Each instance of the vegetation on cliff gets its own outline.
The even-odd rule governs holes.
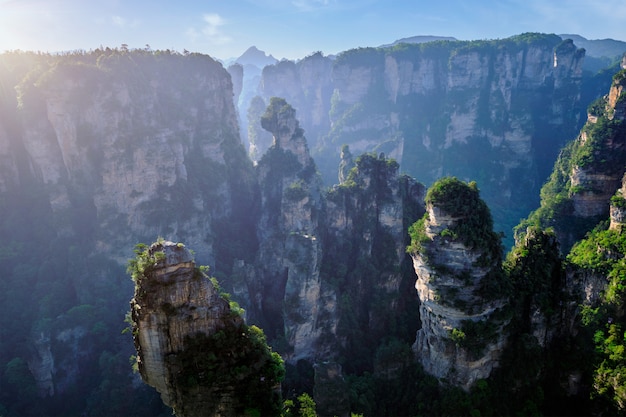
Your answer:
[[[553,34],[526,33],[505,39],[469,41],[439,41],[415,44],[403,43],[387,47],[354,49],[340,53],[333,65],[334,92],[328,105],[331,121],[326,138],[316,151],[326,159],[344,143],[363,152],[383,152],[396,157],[404,172],[429,185],[443,175],[474,180],[481,184],[482,196],[491,208],[496,230],[505,232],[507,247],[513,246],[510,230],[539,203],[539,186],[548,175],[559,150],[579,129],[578,115],[586,104],[579,105],[580,76],[577,72],[585,51]],[[529,60],[537,71],[531,74]],[[555,81],[544,84],[545,77]],[[330,174],[322,172],[327,181]]]
[[[2,290],[0,294],[0,415],[170,415],[155,393],[138,382],[127,363],[132,350],[127,335],[119,334],[131,286],[120,263],[132,244],[158,234],[192,238],[205,248],[202,258],[215,264],[215,275],[228,281],[233,264],[249,267],[259,250],[259,189],[268,184],[253,183],[252,166],[241,149],[231,115],[214,111],[197,121],[193,115],[200,104],[229,103],[229,81],[218,63],[206,56],[159,51],[100,48],[94,51],[58,55],[21,53],[0,55],[0,74],[5,88],[0,89],[0,217]],[[564,148],[545,192],[543,207],[519,228],[518,244],[505,263],[503,282],[512,287],[510,343],[503,356],[500,369],[490,380],[478,381],[468,394],[434,380],[415,363],[410,347],[418,327],[413,268],[395,249],[410,244],[388,226],[393,207],[385,205],[395,198],[402,199],[402,229],[412,226],[413,244],[418,244],[422,208],[416,201],[419,187],[410,177],[397,174],[399,164],[379,154],[403,142],[407,150],[401,164],[432,173],[432,169],[475,161],[480,169],[453,174],[475,179],[496,198],[512,191],[512,200],[523,203],[503,215],[513,217],[533,203],[533,182],[526,181],[536,167],[525,164],[511,171],[514,186],[509,191],[490,181],[505,172],[492,161],[505,160],[487,136],[477,139],[481,147],[452,142],[443,161],[415,147],[438,147],[428,135],[413,143],[404,140],[422,128],[441,136],[451,121],[448,105],[460,109],[473,97],[479,97],[480,126],[497,136],[511,126],[499,122],[507,113],[532,120],[544,136],[534,138],[540,154],[555,130],[539,102],[550,96],[519,89],[510,110],[485,85],[473,92],[456,91],[448,104],[440,94],[400,97],[392,103],[378,79],[364,102],[347,109],[336,94],[336,129],[333,147],[344,138],[359,140],[378,137],[373,125],[370,131],[350,131],[356,122],[376,122],[373,110],[401,115],[389,140],[361,158],[341,186],[329,191],[327,203],[340,207],[350,227],[321,231],[323,303],[338,310],[339,323],[326,312],[317,323],[327,322],[325,346],[340,346],[334,353],[344,368],[351,409],[369,415],[441,415],[566,414],[603,411],[607,414],[623,413],[624,393],[623,232],[598,228],[572,250],[568,265],[579,277],[605,280],[606,289],[596,303],[581,311],[583,325],[576,339],[560,333],[567,322],[567,307],[576,303],[564,286],[564,268],[556,240],[566,231],[572,243],[597,221],[573,216],[573,196],[596,192],[592,187],[571,184],[570,167],[618,174],[624,160],[623,147],[607,150],[601,136],[624,142],[623,124],[606,111],[606,99],[600,99],[588,111],[599,119],[585,128],[586,140]],[[233,327],[216,338],[190,338],[187,342],[193,348],[224,353],[180,358],[179,367],[195,369],[197,362],[237,383],[250,363],[241,362],[226,344],[248,344],[267,374],[279,378],[277,358],[258,351],[265,339],[255,328]],[[66,113],[81,116],[62,125],[77,131],[80,155],[65,159],[59,169],[37,165],[33,152],[59,139],[47,124],[46,105],[60,105],[55,110],[84,109],[104,97],[101,108]],[[306,181],[315,175],[315,167],[299,172],[296,158],[281,149],[268,152],[265,160],[286,170],[267,174],[274,185],[291,176],[280,189],[288,203],[297,203],[311,194]],[[448,229],[440,234],[441,240],[494,249],[484,263],[501,260],[497,234],[481,229],[485,205],[477,204],[473,228]],[[311,401],[300,394],[313,391],[313,364],[301,359],[290,365],[289,395],[310,413]],[[119,164],[111,167],[110,183],[140,184],[129,193],[142,204],[118,211],[129,202],[118,194],[94,194],[105,186],[102,169],[105,150],[119,154]],[[187,179],[170,183],[162,174],[168,167],[132,176],[127,167],[151,168],[157,161],[170,160],[175,149],[185,149],[183,163],[171,169]],[[504,45],[518,55],[529,44],[568,49],[552,36],[529,36]],[[480,348],[480,339],[492,337],[492,328],[456,329],[461,347]],[[385,57],[412,56],[414,46],[402,45],[383,51],[355,51],[379,60],[370,68],[383,69]],[[441,53],[447,61],[452,43],[420,47],[421,58]],[[206,73],[219,74],[217,94],[208,94],[201,89]],[[467,195],[449,210],[462,210],[472,200],[472,185],[459,189]],[[262,298],[279,317],[288,305],[277,298]],[[158,252],[134,265],[144,272],[161,259]],[[468,44],[469,52],[491,51],[498,43]],[[70,93],[63,105],[45,99],[50,92]],[[110,130],[121,134],[111,148],[101,148]],[[250,399],[261,394],[254,385],[240,388]],[[204,375],[179,382],[210,385]],[[290,113],[287,103],[277,102],[276,115]],[[153,194],[138,179],[159,182]],[[447,186],[428,198],[441,203]],[[229,162],[225,165],[206,156],[208,152]],[[623,197],[612,197],[613,206],[625,205]],[[541,334],[557,342],[541,346]],[[40,140],[27,149],[25,136]],[[370,66],[371,62],[356,56],[354,63]],[[130,226],[145,214],[146,225]],[[61,179],[47,182],[42,178],[52,173]],[[274,210],[276,200],[270,200],[263,210]],[[164,159],[154,154],[164,144]],[[410,117],[403,117],[402,109],[411,109]],[[81,161],[86,169],[70,169]],[[594,392],[593,405],[584,395]],[[283,278],[275,273],[272,286]],[[49,163],[56,149],[44,157]]]
[[[135,242],[150,239],[159,234],[197,241],[198,256],[207,263],[220,258],[214,269],[216,276],[228,272],[235,254],[241,260],[255,250],[254,227],[256,211],[251,166],[239,141],[228,75],[219,63],[205,55],[163,51],[100,48],[60,54],[17,52],[0,54],[0,140],[1,144],[0,227],[3,255],[0,330],[0,402],[8,410],[2,415],[170,415],[153,389],[138,382],[127,362],[133,351],[128,334],[120,334],[132,283],[125,277],[124,261]],[[23,388],[9,384],[5,378],[6,364],[28,363],[28,367],[12,367],[17,371],[29,369]],[[36,387],[32,397],[27,380]],[[129,174],[137,168],[142,175]]]
[[[601,201],[603,208],[599,213],[584,214],[576,210],[575,199],[593,201],[593,196],[608,192],[612,194],[619,184],[623,171],[623,162],[626,158],[626,123],[623,119],[613,117],[613,108],[609,106],[608,97],[603,96],[590,105],[588,111],[593,118],[588,120],[577,139],[569,142],[560,152],[549,179],[541,189],[541,205],[516,227],[515,233],[520,240],[529,226],[554,229],[558,236],[562,251],[566,254],[575,242],[579,240],[600,221],[607,218],[609,206],[608,198]],[[613,85],[620,85],[623,81],[626,70],[622,70],[613,77]],[[601,181],[584,178],[598,176],[608,179]],[[578,175],[583,179],[574,179]]]
[[[626,411],[626,343],[625,337],[626,325],[625,309],[626,305],[626,233],[623,228],[606,230],[606,223],[601,223],[582,240],[576,243],[567,257],[570,267],[583,276],[596,276],[602,281],[602,288],[599,299],[589,304],[584,305],[581,313],[587,344],[592,339],[594,348],[588,366],[585,370],[593,373],[593,386],[592,395],[607,413],[613,413],[617,411],[621,414]]]
[[[385,280],[400,280],[400,287],[410,291],[414,283],[414,273],[407,258],[398,256],[399,243],[393,226],[381,224],[385,209],[392,208],[407,217],[397,219],[398,226],[405,230],[423,210],[411,195],[422,186],[398,174],[399,167],[396,161],[381,155],[370,153],[357,157],[344,182],[327,191],[327,216],[346,216],[346,228],[328,226],[324,238],[325,253],[320,273],[323,280],[332,286],[341,297],[339,305],[341,317],[337,335],[347,340],[341,352],[344,369],[349,372],[371,371],[375,350],[385,337],[397,338],[408,343],[413,336],[417,322],[411,323],[411,306],[415,306],[415,301],[408,297],[401,296],[397,301],[401,304],[392,312],[389,307],[396,295],[384,290]],[[364,288],[378,288],[374,294]],[[355,362],[355,352],[360,352]],[[366,345],[362,340],[370,340]],[[369,329],[366,335],[364,327]]]
[[[452,218],[451,226],[439,231],[438,236],[432,238],[428,235],[426,230],[429,220],[429,213],[424,214],[423,218],[409,226],[410,244],[407,248],[407,252],[419,254],[436,268],[447,271],[447,266],[438,264],[433,260],[431,255],[435,250],[431,244],[435,239],[445,246],[447,242],[460,242],[470,251],[479,254],[473,266],[490,268],[490,272],[483,278],[477,295],[486,299],[496,299],[507,293],[508,288],[500,270],[500,266],[502,259],[502,251],[501,236],[493,231],[493,224],[489,208],[480,197],[478,188],[475,182],[466,183],[454,177],[444,177],[433,184],[428,190],[425,200],[427,206],[441,211],[441,215]],[[446,302],[454,304],[454,294],[447,294]],[[463,270],[459,278],[463,279]]]
[[[221,413],[244,416],[279,415],[282,408],[280,384],[285,372],[282,358],[268,346],[263,331],[256,326],[248,326],[239,314],[243,311],[221,290],[215,278],[208,278],[203,267],[195,267],[182,243],[175,244],[161,239],[149,246],[137,245],[135,258],[128,262],[128,271],[135,284],[135,295],[131,303],[131,320],[140,372],[146,383],[169,391],[160,393],[170,400],[175,411],[188,416]],[[213,294],[205,299],[187,299],[181,304],[177,298],[185,288],[202,289],[200,284],[194,285],[193,281],[204,281],[203,285],[212,289]],[[207,328],[185,334],[184,322],[192,319],[206,323]],[[169,341],[165,346],[154,346],[151,338]],[[167,324],[155,328],[142,328],[160,320]],[[146,368],[158,365],[147,360],[160,361],[158,373]],[[189,262],[194,268],[184,273]],[[141,337],[145,332],[151,332],[149,337]],[[189,316],[188,309],[198,311]],[[155,330],[165,334],[155,335]],[[184,336],[184,340],[176,339]]]

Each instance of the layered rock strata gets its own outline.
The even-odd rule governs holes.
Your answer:
[[[444,179],[449,187],[439,199],[430,199],[432,188],[427,195],[427,213],[424,218],[413,226],[413,242],[420,241],[411,254],[417,278],[415,285],[420,301],[420,316],[422,327],[418,330],[414,348],[417,357],[428,373],[468,390],[479,379],[487,378],[493,369],[498,366],[500,355],[506,341],[501,331],[504,324],[500,314],[505,302],[503,296],[497,294],[501,254],[490,252],[499,246],[481,246],[464,238],[461,233],[480,233],[479,231],[461,230],[463,223],[469,223],[479,227],[491,227],[490,219],[485,212],[479,214],[487,224],[483,225],[476,221],[476,211],[487,210],[486,206],[476,205],[455,195],[460,192],[471,198],[477,199],[477,191],[454,179]],[[446,198],[473,207],[462,214],[463,208],[446,207]],[[494,240],[493,232],[487,231],[486,238]],[[437,187],[441,182],[432,185]]]
[[[261,185],[261,196],[262,214],[257,231],[261,243],[255,264],[258,272],[256,279],[248,279],[248,289],[257,317],[264,316],[268,328],[283,324],[278,330],[293,349],[290,359],[313,358],[320,354],[315,345],[321,334],[320,314],[325,310],[320,301],[329,295],[324,295],[319,273],[322,256],[322,248],[319,236],[319,213],[321,209],[321,185],[314,162],[310,155],[306,139],[297,119],[295,109],[283,99],[273,98],[261,120],[262,127],[273,135],[273,144],[256,166]]]
[[[215,284],[196,268],[191,253],[181,244],[164,241],[154,244],[139,256],[133,267],[133,276],[136,281],[135,295],[131,302],[132,325],[139,371],[143,380],[159,392],[164,403],[172,408],[177,416],[240,416],[249,407],[254,406],[266,413],[273,411],[266,403],[250,404],[247,395],[263,393],[269,404],[272,397],[279,398],[279,372],[273,365],[279,366],[282,362],[267,354],[267,346],[255,346],[256,341],[241,316],[231,309],[229,302],[223,298]],[[229,345],[232,338],[237,343]]]
[[[617,190],[616,194],[610,207],[610,229],[621,230],[626,222],[626,173],[622,180],[622,184],[621,188]]]
[[[538,203],[536,196],[561,147],[575,135],[580,124],[580,97],[584,51],[555,35],[524,34],[501,40],[466,42],[438,42],[382,48],[362,48],[346,51],[334,58],[314,54],[296,63],[286,61],[264,68],[260,90],[261,97],[282,96],[296,108],[307,131],[317,164],[327,184],[335,183],[336,163],[343,144],[348,144],[355,155],[367,152],[382,152],[398,161],[403,171],[428,185],[444,175],[480,180],[484,197],[494,209],[495,221],[500,230],[508,231]]]

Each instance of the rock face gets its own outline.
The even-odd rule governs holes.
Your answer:
[[[563,149],[556,162],[548,183],[542,188],[542,207],[530,216],[531,221],[537,220],[545,227],[554,227],[562,250],[566,254],[574,243],[579,240],[600,221],[609,217],[611,198],[620,187],[624,173],[624,161],[626,157],[626,127],[623,116],[625,103],[623,88],[626,81],[626,70],[622,70],[613,77],[612,85],[607,95],[598,99],[588,107],[588,120],[576,138]]]
[[[143,51],[99,50],[62,57],[28,54],[1,56],[0,75],[18,88],[0,90],[0,207],[2,235],[11,237],[1,246],[7,261],[1,269],[10,290],[0,297],[7,312],[21,311],[21,306],[35,299],[41,301],[39,309],[28,310],[29,330],[22,345],[0,344],[0,358],[6,363],[15,358],[27,363],[42,396],[85,397],[95,386],[78,387],[77,381],[98,364],[113,371],[101,377],[126,381],[125,390],[139,390],[125,359],[132,353],[124,335],[111,331],[119,326],[132,287],[123,269],[133,244],[163,236],[193,246],[198,262],[210,265],[223,278],[223,285],[245,308],[248,321],[260,325],[292,365],[302,359],[311,363],[335,361],[360,348],[364,358],[374,358],[377,345],[399,322],[412,324],[392,335],[410,344],[417,326],[416,299],[411,289],[415,279],[405,251],[407,226],[423,213],[424,186],[399,173],[399,165],[379,154],[344,164],[345,183],[329,195],[324,192],[294,108],[282,100],[264,120],[271,145],[254,168],[239,140],[230,75],[208,56]],[[154,382],[171,405],[181,400],[166,382]],[[7,335],[19,332],[14,314],[0,319]],[[321,71],[329,63],[319,55],[311,58],[309,72]],[[42,248],[42,265],[32,266],[30,249],[35,243]],[[168,338],[151,332],[146,338],[157,346]],[[105,395],[97,393],[93,408],[108,406]],[[146,356],[148,380],[155,381],[157,372]],[[112,345],[130,349],[109,353]],[[370,363],[362,363],[358,369],[374,369]],[[209,292],[198,284],[198,294]],[[261,121],[267,106],[257,116]],[[117,409],[110,414],[128,413]]]
[[[254,261],[240,261],[235,266],[232,283],[233,293],[246,309],[249,319],[264,328],[273,343],[280,345],[286,361],[292,365],[303,359],[311,364],[332,363],[358,349],[362,356],[374,358],[377,345],[400,322],[413,322],[409,331],[393,336],[408,341],[417,327],[415,298],[410,294],[415,278],[411,268],[402,268],[409,260],[405,252],[407,226],[423,213],[424,187],[409,177],[398,175],[398,164],[382,155],[362,155],[345,168],[345,181],[328,192],[322,192],[319,178],[294,109],[283,99],[273,98],[261,119],[262,126],[273,134],[273,145],[260,159],[256,167],[261,190],[261,215],[257,231],[259,248]],[[316,399],[317,404],[332,404],[335,399],[325,397]],[[318,412],[332,414],[334,409],[321,407]],[[320,394],[333,391],[320,389]]]
[[[40,241],[43,274],[27,271],[30,293],[23,291],[3,301],[9,310],[33,300],[49,299],[28,318],[33,329],[25,346],[34,346],[28,358],[42,395],[71,395],[85,370],[92,369],[107,342],[93,325],[98,322],[103,333],[116,327],[124,300],[133,289],[124,277],[124,266],[133,244],[163,235],[190,243],[201,263],[215,265],[218,253],[223,264],[233,263],[219,246],[241,239],[254,245],[255,196],[252,166],[239,139],[230,74],[208,56],[107,49],[61,57],[23,53],[1,55],[0,76],[10,87],[0,91],[0,185],[2,221],[2,236],[12,236],[6,243],[13,263],[27,265],[29,256],[24,249]],[[1,271],[11,286],[25,279],[12,274],[14,265]],[[92,308],[82,323],[70,310],[74,307]],[[0,357],[14,354],[0,346]],[[12,327],[7,320],[1,326],[9,332]],[[77,351],[79,356],[66,358],[66,353]],[[42,259],[59,259],[53,265]],[[232,234],[232,227],[244,231]]]
[[[73,223],[68,214],[78,206],[91,218],[98,248],[109,251],[126,246],[123,230],[138,235],[155,236],[171,210],[184,206],[189,210],[185,219],[169,224],[174,238],[182,236],[195,247],[200,258],[208,260],[213,253],[211,216],[199,216],[201,212],[226,212],[232,204],[227,177],[213,176],[214,185],[199,180],[210,165],[215,170],[227,163],[239,165],[234,154],[239,146],[236,114],[232,101],[232,85],[228,73],[216,62],[205,56],[122,55],[111,52],[100,57],[96,65],[92,56],[76,58],[77,62],[63,63],[43,70],[38,83],[26,80],[18,86],[21,101],[15,119],[22,123],[13,130],[19,137],[29,164],[19,177],[3,176],[5,181],[21,185],[26,168],[41,183],[46,185],[53,216],[64,221],[60,232],[70,236],[86,232]],[[0,149],[11,150],[9,143],[17,138],[0,135]],[[187,186],[190,192],[180,193]],[[110,73],[125,74],[114,77]],[[126,257],[119,253],[121,262]]]
[[[181,244],[164,241],[155,243],[136,259],[134,277],[136,281],[135,295],[131,302],[132,324],[139,371],[143,380],[159,392],[164,403],[172,407],[177,416],[238,416],[251,406],[255,406],[264,413],[275,412],[271,405],[273,397],[279,400],[279,372],[273,367],[280,367],[282,363],[269,353],[266,346],[253,346],[257,342],[245,324],[242,317],[232,311],[228,301],[223,298],[214,284],[201,272],[196,269],[191,253]],[[252,392],[257,397],[262,391],[266,397],[262,403],[253,404],[245,397]],[[236,345],[228,345],[233,332],[238,332]],[[249,385],[260,385],[251,390]],[[260,353],[255,350],[265,348]]]
[[[332,188],[326,196],[325,223],[325,248],[324,277],[337,288],[337,297],[344,300],[344,309],[341,313],[339,326],[344,328],[342,344],[348,353],[353,349],[363,349],[360,337],[355,337],[358,332],[352,327],[357,323],[366,328],[369,340],[379,340],[404,315],[411,301],[406,295],[413,285],[415,278],[402,242],[408,243],[406,231],[409,224],[424,213],[423,202],[425,191],[423,185],[408,177],[400,175],[398,163],[381,155],[366,154],[356,158],[344,182]]]
[[[260,323],[272,337],[284,334],[287,342],[293,349],[293,355],[287,356],[296,360],[303,357],[312,358],[318,354],[315,343],[320,334],[319,315],[322,311],[319,305],[322,294],[319,272],[322,255],[321,242],[319,238],[319,214],[321,207],[321,185],[302,130],[295,116],[295,110],[282,99],[272,99],[261,120],[263,127],[273,135],[274,144],[261,159],[256,167],[261,188],[261,216],[257,229],[260,246],[253,268],[256,272],[246,277],[245,286],[236,288],[235,293],[242,295],[248,300],[245,304],[252,318]]]
[[[444,178],[434,184],[427,195],[427,215],[412,227],[412,256],[417,279],[415,285],[420,301],[420,317],[423,327],[418,331],[414,349],[417,357],[428,373],[468,390],[478,379],[486,378],[497,365],[506,339],[502,331],[505,322],[498,316],[505,302],[503,294],[498,291],[501,284],[498,238],[490,229],[491,223],[488,209],[479,199],[477,190],[453,178]],[[482,234],[476,242],[468,237]],[[456,206],[461,200],[467,209]]]
[[[623,204],[624,200],[626,196],[626,173],[622,180],[622,187],[616,191],[616,195],[613,199],[614,201],[610,208],[610,229],[616,229],[614,230],[622,229],[626,221],[626,204]]]
[[[572,197],[575,216],[582,217],[606,216],[608,207],[608,202],[618,186],[623,173],[621,169],[615,169],[615,164],[601,164],[591,163],[587,160],[582,160],[572,167],[570,175],[570,181],[574,191]],[[625,154],[626,142],[623,131],[619,127],[610,129],[595,125],[600,124],[609,125],[621,122],[626,118],[626,103],[624,89],[626,83],[623,76],[616,76],[608,94],[602,101],[605,106],[601,115],[589,114],[587,124],[581,132],[577,140],[580,147],[588,146],[597,148],[596,153],[600,150],[607,155],[614,154],[611,159],[615,159],[615,153],[620,156]],[[599,159],[595,154],[593,159]]]
[[[165,257],[143,277],[139,280],[131,306],[135,344],[138,354],[138,364],[142,379],[160,393],[164,403],[172,407],[176,412],[185,414],[185,406],[190,407],[175,386],[175,374],[166,366],[166,357],[178,354],[183,350],[186,336],[192,336],[198,333],[214,333],[224,327],[227,320],[231,320],[228,302],[222,299],[210,281],[195,275],[195,265],[191,254],[184,246],[180,247],[170,241],[150,247],[150,256],[154,257],[156,253],[162,253]],[[230,397],[219,401],[230,402]]]
[[[333,60],[319,52],[308,56],[297,62],[283,60],[270,66],[264,67],[258,93],[262,97],[267,100],[273,96],[283,97],[298,111],[299,120],[306,132],[312,149],[317,147],[323,135],[327,132],[330,122],[329,115],[331,98],[333,87],[331,74],[332,72]]]
[[[398,161],[403,171],[429,185],[444,174],[475,180],[481,184],[483,196],[497,215],[495,221],[500,230],[510,230],[524,214],[536,206],[539,188],[550,171],[560,148],[575,135],[580,125],[580,92],[584,51],[554,35],[527,34],[501,40],[482,42],[441,42],[350,50],[333,59],[315,54],[296,63],[285,61],[264,68],[259,95],[267,100],[272,96],[282,96],[297,109],[303,127],[307,132],[316,162],[326,183],[335,183],[336,164],[342,145],[347,144],[355,155],[367,152],[382,152]],[[505,218],[500,212],[512,213]]]

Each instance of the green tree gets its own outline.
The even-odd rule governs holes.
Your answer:
[[[280,417],[317,417],[316,409],[316,405],[312,397],[307,393],[303,393],[297,397],[298,406],[296,406],[293,400],[286,400],[283,405],[283,410]]]

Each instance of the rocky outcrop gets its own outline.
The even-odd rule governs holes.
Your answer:
[[[355,165],[353,158],[348,146],[346,144],[342,149],[340,156],[341,160],[339,167],[339,171],[338,175],[339,185],[344,184],[348,177],[350,171]]]
[[[97,372],[100,354],[105,350],[121,356],[130,355],[110,332],[120,321],[121,308],[133,287],[123,278],[129,249],[137,242],[165,235],[172,239],[184,239],[195,247],[197,257],[205,264],[216,265],[216,253],[220,253],[219,269],[232,262],[219,247],[240,240],[254,243],[253,227],[247,224],[256,222],[252,167],[239,140],[231,79],[221,65],[205,55],[101,49],[92,52],[58,55],[20,53],[0,55],[3,84],[9,87],[0,90],[0,214],[7,220],[0,225],[13,263],[26,265],[26,247],[41,246],[41,275],[30,267],[26,270],[29,290],[14,295],[3,303],[11,310],[37,299],[43,307],[30,311],[23,348],[42,396],[61,397],[94,388],[76,383],[85,380],[84,372]],[[70,314],[74,307],[88,306],[98,312],[85,316],[85,324]],[[26,279],[13,276],[12,267],[2,270],[9,287]],[[0,347],[0,359],[12,354],[4,346]],[[244,231],[231,234],[231,227]],[[234,219],[241,210],[247,214]],[[7,329],[8,318],[1,326]]]
[[[260,246],[254,263],[240,263],[236,270],[244,277],[233,284],[233,291],[242,301],[251,320],[260,324],[272,338],[284,336],[289,348],[288,360],[297,360],[301,358],[315,358],[320,353],[315,346],[321,333],[320,314],[326,310],[321,300],[325,298],[319,274],[322,257],[322,248],[319,236],[319,213],[321,209],[321,185],[302,130],[295,116],[295,110],[283,99],[273,98],[261,119],[262,127],[273,134],[273,145],[260,160],[256,168],[261,189],[261,199],[262,215],[256,230]]]
[[[613,76],[613,82],[608,94],[596,100],[588,106],[587,121],[575,139],[564,147],[558,157],[548,181],[543,187],[541,193],[542,200],[540,208],[533,212],[517,229],[522,234],[529,225],[538,224],[545,228],[551,227],[555,230],[562,252],[566,254],[578,240],[583,239],[586,233],[594,228],[598,222],[607,219],[609,215],[611,198],[620,186],[624,173],[624,161],[626,157],[626,127],[619,108],[623,105],[623,99],[624,93],[620,92],[624,83],[626,70],[622,70]]]
[[[79,205],[90,216],[98,250],[110,252],[128,245],[124,231],[137,235],[157,236],[162,222],[168,222],[174,239],[184,235],[187,242],[195,247],[199,258],[208,261],[213,252],[212,215],[206,216],[206,209],[215,214],[230,211],[229,178],[212,176],[214,184],[198,182],[197,178],[206,177],[202,169],[223,167],[227,163],[241,166],[232,151],[239,147],[236,112],[233,105],[231,79],[222,66],[207,56],[125,53],[101,51],[101,56],[78,56],[61,63],[42,68],[35,78],[26,79],[17,87],[20,94],[19,120],[23,122],[15,133],[20,137],[33,175],[46,186],[53,217],[63,223],[58,232],[71,237],[83,233],[71,220],[71,212]],[[188,211],[184,217],[170,222],[167,212],[183,206]],[[116,254],[121,263],[125,260],[124,250]],[[190,192],[181,193],[186,186]]]
[[[414,298],[410,295],[415,279],[402,241],[407,243],[407,226],[424,213],[423,203],[425,187],[413,179],[399,174],[398,163],[382,155],[366,154],[356,158],[353,167],[342,184],[334,187],[326,194],[325,220],[325,253],[323,275],[326,281],[336,289],[337,299],[341,301],[337,325],[340,351],[348,352],[372,350],[376,343],[364,347],[362,334],[355,326],[367,329],[367,340],[380,342],[388,333],[388,328],[399,322],[410,323],[411,329],[416,329]],[[413,336],[408,334],[396,335],[404,340]],[[372,358],[375,352],[369,351]]]
[[[389,328],[402,323],[411,323],[406,334],[393,336],[403,340],[412,338],[417,326],[415,317],[416,301],[411,291],[415,278],[412,270],[404,265],[409,260],[405,252],[407,225],[423,213],[424,187],[411,178],[399,174],[398,163],[381,155],[362,155],[344,167],[345,177],[343,183],[326,193],[322,191],[308,147],[294,109],[284,99],[272,98],[260,122],[273,136],[273,145],[258,162],[257,169],[261,192],[262,215],[257,230],[259,249],[254,262],[242,261],[237,263],[232,281],[234,295],[246,309],[248,318],[263,327],[272,341],[279,345],[287,362],[294,365],[301,360],[314,364],[332,363],[358,349],[363,358],[374,357],[378,344],[389,335]],[[316,402],[330,404],[338,400],[321,387]]]
[[[264,70],[261,95],[267,98],[275,95],[286,98],[297,110],[303,126],[307,131],[317,164],[326,184],[336,183],[336,163],[343,145],[347,144],[355,155],[367,152],[382,152],[398,161],[403,171],[428,185],[445,174],[480,181],[483,197],[493,209],[498,230],[510,231],[522,216],[536,206],[539,187],[549,173],[560,148],[575,135],[580,124],[580,94],[584,51],[555,35],[525,34],[501,40],[467,42],[459,41],[396,45],[383,48],[361,48],[343,52],[332,60],[316,54],[296,63],[284,61]],[[307,65],[314,67],[315,71],[306,72]]]
[[[421,221],[412,226],[412,256],[417,279],[415,285],[420,301],[420,316],[422,327],[417,333],[414,350],[425,370],[436,377],[468,390],[479,379],[487,378],[498,363],[505,341],[505,336],[502,331],[506,323],[499,317],[505,302],[504,294],[498,292],[500,277],[500,257],[499,238],[490,230],[491,222],[487,207],[479,199],[477,190],[453,178],[445,178],[435,183],[427,195],[427,213]]]
[[[331,75],[333,60],[329,57],[325,57],[322,53],[317,52],[296,62],[284,60],[264,68],[259,86],[258,94],[267,101],[274,96],[285,98],[298,112],[300,123],[305,130],[312,149],[316,148],[327,131],[330,123],[329,116],[331,97],[333,88]]]
[[[620,167],[614,164],[596,163],[592,161],[604,158],[600,154],[613,156],[609,159],[619,159],[619,155],[625,155],[626,139],[622,128],[615,124],[625,119],[626,111],[626,95],[623,91],[625,82],[623,75],[617,74],[607,96],[600,102],[604,104],[604,108],[599,115],[595,114],[589,114],[587,124],[581,132],[577,140],[579,148],[593,148],[593,154],[586,158],[575,162],[579,162],[573,166],[570,178],[575,215],[582,217],[603,216],[607,214],[609,200],[619,185],[623,173]]]
[[[34,344],[35,352],[28,362],[29,369],[35,379],[39,392],[40,397],[54,396],[54,378],[55,368],[54,357],[51,350],[50,339],[49,335],[41,331]]]
[[[613,230],[621,230],[626,222],[626,174],[625,174],[622,180],[622,187],[618,189],[615,195],[612,199],[612,203],[610,207],[610,224],[609,228]]]
[[[160,240],[141,253],[131,266],[136,284],[134,297],[131,302],[132,324],[139,371],[143,380],[159,392],[164,403],[172,407],[177,416],[239,416],[251,408],[256,408],[262,413],[275,413],[279,407],[279,389],[282,361],[270,353],[268,349],[245,324],[243,319],[221,295],[215,284],[202,272],[196,268],[191,253],[182,245]],[[263,402],[256,403],[260,394],[264,396]]]

